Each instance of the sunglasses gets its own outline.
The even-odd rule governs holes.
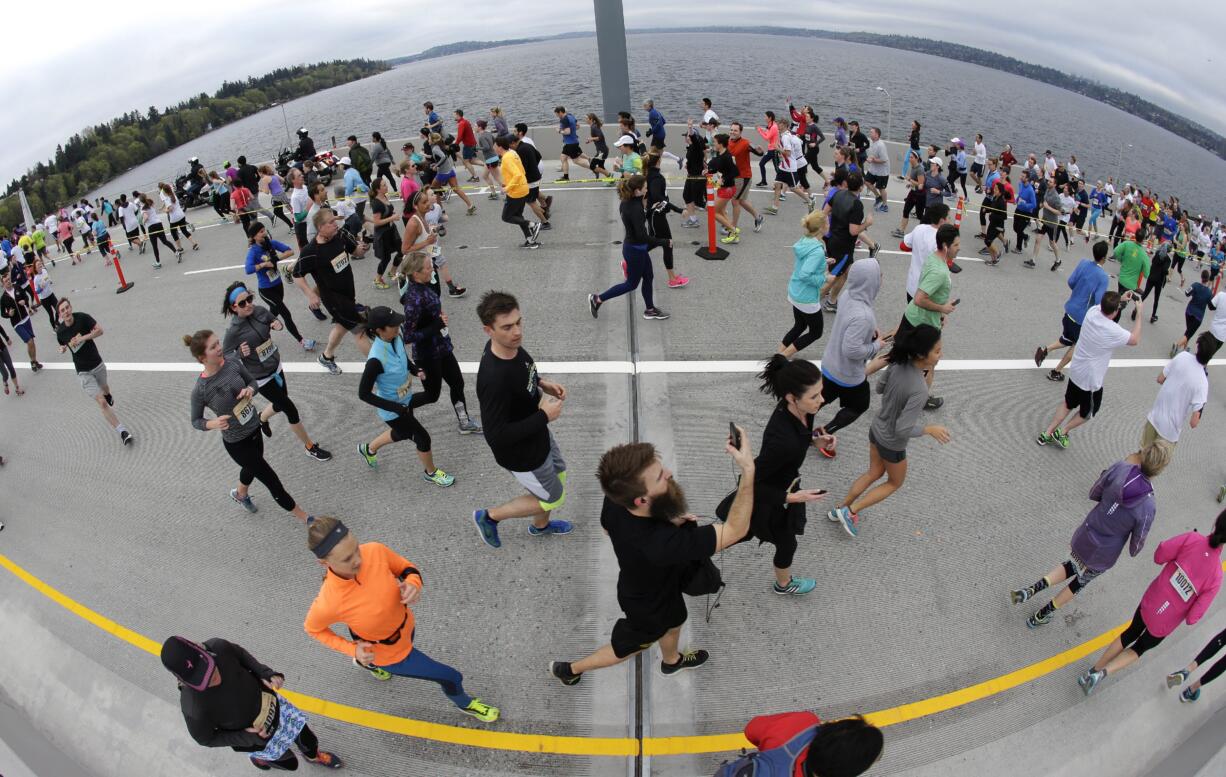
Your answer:
[[[244,307],[249,306],[253,304],[253,298],[250,296],[240,299],[235,302],[235,305],[239,307]]]

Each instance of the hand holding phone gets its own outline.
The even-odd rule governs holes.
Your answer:
[[[729,422],[729,437],[732,447],[739,449],[741,446],[741,435],[739,430],[733,422]]]

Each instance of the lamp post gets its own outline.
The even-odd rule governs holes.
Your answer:
[[[887,139],[892,133],[892,98],[888,90],[882,86],[876,86],[876,91],[883,92],[887,98],[887,129],[886,133]]]
[[[280,106],[283,118],[283,122],[285,129],[287,143],[287,147],[292,145],[290,137],[284,103],[282,102]]]
[[[1117,167],[1115,176],[1117,183],[1121,183],[1120,174],[1122,163],[1122,159],[1125,148],[1129,149],[1133,148],[1133,144],[1121,144],[1117,161]]]

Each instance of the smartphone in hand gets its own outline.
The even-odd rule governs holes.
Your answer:
[[[739,449],[741,446],[741,435],[734,422],[729,422],[729,438],[733,447]]]

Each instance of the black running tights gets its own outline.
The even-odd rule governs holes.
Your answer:
[[[296,504],[295,500],[284,488],[276,473],[263,457],[263,436],[258,427],[247,438],[234,442],[223,441],[224,448],[230,456],[240,467],[240,482],[248,487],[256,478],[268,489],[278,505],[287,511],[292,511]]]
[[[823,332],[823,315],[820,309],[814,313],[804,313],[793,306],[794,325],[783,337],[781,341],[784,346],[794,346],[798,352],[806,347],[820,338]]]

